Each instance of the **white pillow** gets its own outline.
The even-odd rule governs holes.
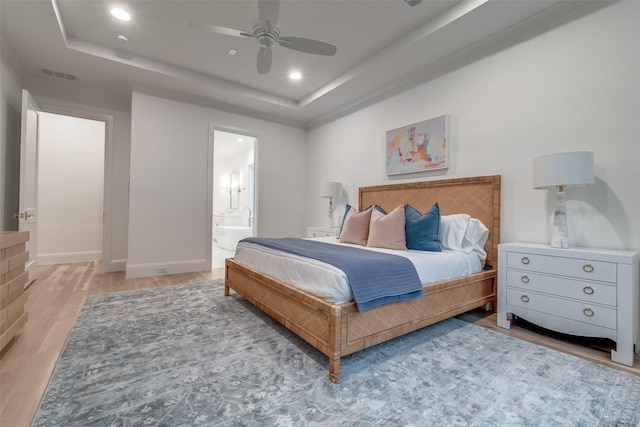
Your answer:
[[[483,264],[486,260],[487,254],[484,248],[488,238],[489,230],[481,221],[475,218],[471,218],[468,214],[455,214],[451,215],[441,216],[440,238],[442,247],[444,249],[460,251],[467,253],[474,252]]]
[[[488,238],[489,232],[488,228],[479,220],[475,218],[471,218],[468,225],[467,230],[463,239],[463,248],[465,248],[465,252],[470,253],[469,249],[475,253],[484,265],[486,260],[487,254],[484,248]]]
[[[463,240],[471,217],[467,214],[455,214],[449,215],[441,216],[440,233],[440,240],[443,249],[456,250],[463,251]]]

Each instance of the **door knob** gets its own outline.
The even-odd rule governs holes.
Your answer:
[[[30,213],[26,212],[22,212],[18,213],[13,214],[13,218],[25,219],[29,219],[34,217],[34,215]]]

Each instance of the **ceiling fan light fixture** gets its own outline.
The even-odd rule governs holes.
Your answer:
[[[228,36],[253,38],[258,41],[259,46],[256,62],[256,67],[259,75],[268,74],[271,68],[273,55],[272,47],[278,45],[288,49],[300,52],[318,55],[333,56],[337,50],[336,46],[322,41],[301,37],[281,37],[280,28],[278,24],[278,17],[280,0],[258,0],[258,18],[252,20],[250,33],[240,30],[213,25],[209,25],[186,21],[187,25],[194,28]],[[299,72],[297,76],[289,76],[293,79],[301,79]]]
[[[130,21],[131,17],[129,13],[124,10],[120,8],[113,8],[109,11],[114,17],[122,21]]]
[[[289,74],[289,78],[293,80],[299,80],[302,78],[302,74],[301,73],[297,71],[294,71]]]

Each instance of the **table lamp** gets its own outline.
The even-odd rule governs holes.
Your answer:
[[[535,158],[533,162],[533,180],[535,189],[557,189],[556,198],[556,203],[553,222],[552,237],[550,246],[556,248],[569,248],[565,188],[570,187],[580,187],[594,184],[594,161],[592,152],[579,151],[547,155]]]
[[[325,181],[327,182],[322,182],[320,190],[320,197],[329,198],[328,224],[329,229],[334,227],[333,198],[338,196],[342,190],[342,184],[339,182],[329,181]]]

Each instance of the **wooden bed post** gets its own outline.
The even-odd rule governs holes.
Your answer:
[[[332,305],[330,311],[331,315],[329,319],[329,339],[328,343],[329,347],[329,380],[334,383],[338,383],[340,378],[340,365],[342,340],[344,329],[343,311],[340,305]]]
[[[339,356],[337,357],[329,357],[329,380],[334,383],[338,383],[340,378],[340,358]]]

